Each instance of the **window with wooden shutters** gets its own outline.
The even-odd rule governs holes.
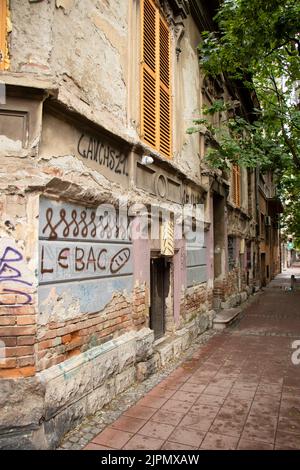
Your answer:
[[[241,203],[241,180],[240,167],[237,165],[233,165],[232,168],[232,197],[233,201],[236,206],[240,207]]]
[[[5,69],[6,47],[6,39],[7,31],[6,27],[7,7],[7,0],[0,0],[0,71]]]
[[[152,0],[141,0],[142,44],[141,77],[142,82],[141,99],[141,129],[142,139],[148,144],[170,159],[171,155],[171,101],[170,78],[170,31],[158,8]]]

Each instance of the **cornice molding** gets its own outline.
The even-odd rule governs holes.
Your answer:
[[[201,31],[207,30],[212,31],[216,29],[216,25],[214,23],[213,18],[215,15],[220,3],[219,0],[211,0],[207,1],[199,0],[189,0],[190,10],[191,14],[193,17],[198,27]]]
[[[189,8],[189,1],[187,0],[168,0],[169,5],[172,9],[175,17],[181,17],[182,21],[185,17],[186,19],[190,11]],[[160,0],[161,3],[165,3],[165,0]]]

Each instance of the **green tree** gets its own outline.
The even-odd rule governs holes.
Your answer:
[[[227,120],[219,127],[212,126],[206,118],[194,121],[194,126],[187,132],[201,131],[204,127],[215,143],[209,150],[207,158],[214,167],[222,167],[238,162],[241,166],[254,167],[258,165],[263,169],[272,169],[279,176],[281,193],[287,202],[287,221],[290,230],[299,232],[300,190],[300,32],[300,2],[296,0],[223,0],[215,19],[219,29],[215,31],[207,31],[203,33],[203,39],[199,47],[200,63],[205,73],[215,78],[221,76],[237,85],[241,84],[249,90],[253,97],[257,97],[259,104],[250,116],[239,112],[233,116],[227,113]],[[218,102],[217,108],[224,112],[228,111],[228,104]],[[216,103],[210,108],[204,109],[204,114],[212,114],[216,111]]]

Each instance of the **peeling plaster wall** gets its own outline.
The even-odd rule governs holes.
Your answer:
[[[121,0],[57,0],[34,2],[19,0],[11,0],[12,29],[10,41],[11,73],[20,72],[28,77],[48,77],[58,89],[58,100],[94,121],[131,141],[140,141],[139,132],[140,107],[139,98],[140,79],[139,62],[139,14],[132,19],[129,2]],[[187,135],[185,130],[192,125],[192,119],[200,114],[201,102],[199,65],[196,48],[200,40],[199,31],[190,15],[185,21],[185,32],[180,45],[182,51],[177,61],[175,52],[176,40],[173,41],[172,61],[173,89],[173,126],[174,130],[173,161],[182,171],[201,181],[199,164],[200,142],[199,134]],[[135,97],[133,102],[131,96],[130,115],[128,111],[128,90]],[[136,49],[137,54],[132,54],[130,40]]]
[[[76,108],[84,103],[90,107],[97,121],[104,123],[109,127],[125,126],[126,120],[127,93],[126,88],[128,59],[127,54],[127,2],[120,0],[113,0],[109,2],[90,0],[81,1],[77,0],[44,1],[33,4],[23,0],[12,0],[11,5],[13,30],[12,28],[10,51],[12,72],[25,72],[39,75],[44,74],[51,75],[53,79],[61,88],[61,92],[65,100],[69,100]]]
[[[44,1],[37,3],[30,3],[26,0],[11,0],[10,3],[12,27],[12,31],[10,37],[10,54],[11,60],[10,67],[10,71],[15,72],[24,72],[49,75],[53,73],[50,67],[50,58],[53,46],[52,25],[54,20],[55,6],[55,1]]]

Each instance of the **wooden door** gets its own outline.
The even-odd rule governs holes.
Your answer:
[[[266,280],[266,257],[265,253],[262,253],[261,256],[261,284],[264,288],[265,287],[267,283]]]
[[[165,332],[165,262],[164,258],[152,258],[151,261],[151,296],[150,319],[150,327],[154,332],[155,340],[163,336]]]

